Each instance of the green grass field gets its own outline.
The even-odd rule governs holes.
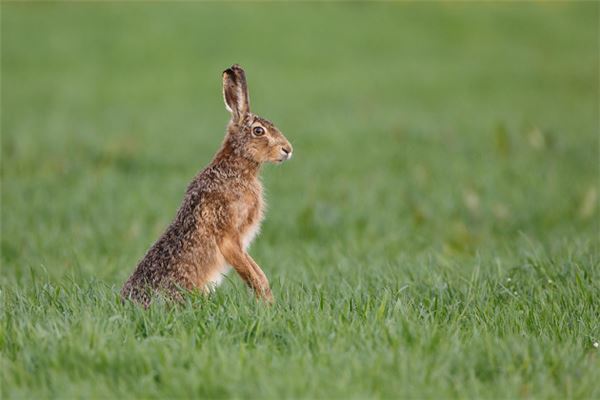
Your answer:
[[[2,225],[0,341],[1,398],[399,398],[600,398],[600,316],[598,3],[389,3],[385,4],[175,3],[3,3],[1,7]],[[236,62],[247,69],[253,110],[277,123],[296,149],[291,163],[263,168],[270,211],[251,252],[271,281],[277,304],[269,308],[256,302],[234,273],[212,297],[191,296],[181,308],[158,302],[147,311],[119,301],[118,290],[139,259],[172,219],[190,179],[207,164],[220,144],[228,116],[221,97],[221,70]]]

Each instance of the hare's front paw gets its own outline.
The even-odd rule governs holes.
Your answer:
[[[274,298],[271,292],[269,291],[270,292],[266,295],[265,296],[265,301],[270,305],[274,304],[275,302]]]
[[[261,295],[260,298],[269,305],[271,305],[275,303],[274,298],[270,289],[270,288],[267,287],[267,288],[263,290]]]

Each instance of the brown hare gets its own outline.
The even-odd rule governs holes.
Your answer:
[[[272,302],[273,298],[267,278],[261,269],[246,251],[249,245],[258,232],[263,218],[264,203],[259,173],[262,164],[266,162],[280,163],[292,157],[292,146],[279,130],[269,121],[250,112],[248,91],[244,70],[237,64],[223,71],[223,94],[226,108],[231,114],[223,144],[209,165],[192,180],[174,220],[158,240],[145,255],[122,289],[121,296],[125,299],[131,299],[147,307],[154,292],[162,292],[175,299],[181,299],[180,289],[199,289],[204,292],[209,292],[221,282],[225,273],[232,267],[259,298]]]

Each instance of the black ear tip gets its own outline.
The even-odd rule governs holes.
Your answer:
[[[238,64],[234,64],[229,68],[228,68],[224,71],[223,72],[224,75],[227,75],[231,77],[234,81],[236,80],[236,76],[239,75],[243,76],[245,75],[244,71],[240,65]]]

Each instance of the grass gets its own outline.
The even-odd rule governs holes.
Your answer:
[[[598,115],[598,3],[303,4],[117,3],[2,3],[2,205],[0,349],[2,398],[398,398],[600,398],[600,315]],[[256,303],[235,274],[210,298],[190,296],[181,308],[158,302],[148,311],[118,301],[118,291],[140,257],[171,220],[190,178],[207,163],[221,141],[227,116],[220,95],[220,72],[235,61],[247,67],[253,110],[276,122],[295,147],[295,158],[287,164],[263,169],[270,211],[251,252],[270,278],[277,303],[269,308]]]

